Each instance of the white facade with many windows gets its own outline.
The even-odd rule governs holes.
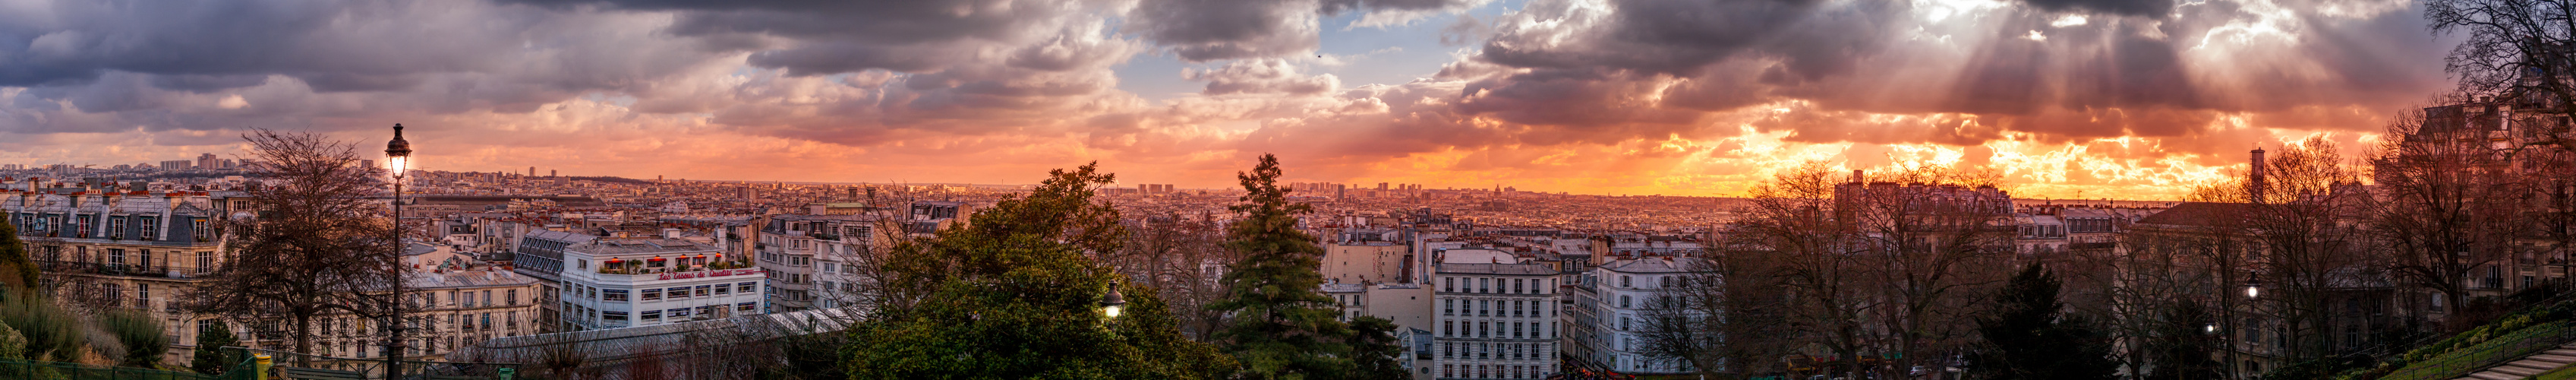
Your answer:
[[[1432,361],[1438,365],[1433,377],[1443,379],[1540,379],[1559,372],[1557,353],[1557,313],[1559,301],[1556,271],[1547,265],[1520,261],[1515,263],[1442,263],[1437,266],[1431,286],[1435,287],[1432,318],[1438,321],[1433,330]]]
[[[1638,343],[1656,298],[1663,289],[1679,286],[1694,278],[1713,282],[1714,275],[1704,271],[1701,258],[1660,256],[1611,261],[1595,267],[1572,287],[1574,301],[1571,310],[1564,318],[1567,354],[1585,361],[1585,365],[1625,374],[1671,374],[1692,373],[1696,371],[1687,361],[1653,358],[1642,353],[1643,345]]]
[[[674,323],[762,313],[764,270],[727,255],[722,248],[677,239],[653,238],[602,238],[562,248],[561,284],[556,288],[557,312],[566,331],[606,329]]]

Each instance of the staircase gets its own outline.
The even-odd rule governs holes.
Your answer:
[[[2569,365],[2576,362],[2576,342],[2565,345],[2464,376],[2454,380],[2515,380],[2524,379]]]

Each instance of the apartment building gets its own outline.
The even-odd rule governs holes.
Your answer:
[[[536,231],[526,234],[518,256],[520,273],[540,279],[545,289],[539,314],[561,332],[644,326],[760,313],[766,300],[764,270],[718,246],[659,236],[635,237],[600,237],[550,231]]]
[[[1645,319],[1655,312],[1655,299],[1661,289],[1679,286],[1692,279],[1709,280],[1713,275],[1700,257],[1655,256],[1642,258],[1616,260],[1594,267],[1569,289],[1574,293],[1571,311],[1559,318],[1564,327],[1564,347],[1569,356],[1583,360],[1587,366],[1630,375],[1677,375],[1697,372],[1687,361],[1654,359],[1640,351],[1641,347],[1636,340],[1645,327]]]
[[[787,312],[854,305],[864,299],[860,293],[865,286],[860,270],[882,236],[877,233],[875,216],[853,214],[827,214],[823,215],[770,215],[754,220],[760,226],[755,246],[756,263],[767,272],[772,299],[770,312]]]
[[[1491,258],[1477,257],[1466,263],[1442,262],[1435,270],[1434,307],[1440,308],[1434,317],[1439,320],[1433,347],[1437,379],[1539,379],[1558,373],[1558,298],[1556,270],[1544,264],[1522,261],[1499,263],[1485,262]]]
[[[215,197],[203,192],[153,193],[54,187],[34,179],[0,190],[0,215],[5,215],[43,275],[38,286],[61,298],[95,308],[140,310],[162,320],[174,336],[173,359],[194,345],[198,316],[179,312],[177,298],[223,264],[221,239],[213,224],[225,215]]]

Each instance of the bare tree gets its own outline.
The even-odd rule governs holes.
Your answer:
[[[383,171],[361,165],[353,146],[310,133],[258,130],[245,136],[254,148],[250,159],[255,175],[276,185],[255,187],[247,191],[254,204],[243,215],[221,221],[229,239],[226,263],[205,282],[184,295],[184,307],[192,311],[242,320],[287,320],[290,324],[296,353],[312,354],[315,317],[340,311],[374,318],[394,300],[369,292],[381,290],[398,276],[397,239],[382,202],[371,198],[381,193]]]
[[[1924,358],[1944,358],[1962,352],[1973,343],[1973,317],[1984,308],[1983,299],[2011,273],[2011,206],[1988,174],[1935,167],[1922,167],[1894,172],[1886,179],[1917,185],[1899,186],[1871,185],[1860,191],[1847,190],[1836,196],[1846,218],[1850,218],[1863,267],[1879,279],[1873,292],[1890,307],[1874,312],[1883,350],[1902,355],[1894,360],[1892,369],[1905,370]]]
[[[2524,197],[2534,193],[2526,176],[2516,172],[2508,158],[2489,148],[2486,135],[2466,126],[2483,120],[2449,120],[2439,117],[2429,120],[2411,111],[2396,118],[2372,163],[2380,195],[2371,201],[2370,225],[2377,245],[2390,251],[2390,271],[2410,284],[2438,292],[2453,309],[2465,304],[2473,288],[2500,288],[2501,279],[2486,280],[2475,273],[2503,263],[2513,253],[2515,239],[2533,231]]]
[[[1748,214],[1725,241],[1731,262],[1761,262],[1770,264],[1762,267],[1733,266],[1726,269],[1735,276],[1726,279],[1726,284],[1774,284],[1789,301],[1762,311],[1787,317],[1779,321],[1809,333],[1783,336],[1746,335],[1732,338],[1738,347],[1767,347],[1805,343],[1820,347],[1841,358],[1854,358],[1870,348],[1862,318],[1881,304],[1866,292],[1869,275],[1861,270],[1849,247],[1849,225],[1835,214],[1835,184],[1828,168],[1817,161],[1776,174],[1772,181],[1754,186]],[[1739,304],[1762,301],[1748,294],[1728,298]],[[1836,370],[1851,373],[1860,369],[1847,366]],[[1729,323],[1758,323],[1753,320],[1733,320]],[[1769,361],[1768,357],[1748,358]]]
[[[1223,313],[1207,309],[1207,305],[1224,296],[1224,291],[1215,273],[1206,270],[1208,266],[1234,262],[1235,257],[1222,244],[1222,227],[1206,215],[1191,217],[1173,213],[1166,213],[1141,220],[1124,253],[1113,265],[1119,273],[1129,278],[1147,281],[1169,304],[1184,334],[1196,339],[1207,340],[1222,326]]]
[[[2435,33],[2461,33],[2467,36],[2446,58],[2446,70],[2457,76],[2460,99],[2483,98],[2508,102],[2517,112],[2544,115],[2521,124],[2524,146],[2550,146],[2562,151],[2576,151],[2576,131],[2570,131],[2569,116],[2576,115],[2576,76],[2576,3],[2550,0],[2430,0],[2425,2],[2425,15]]]
[[[1780,315],[1778,292],[1764,292],[1755,288],[1777,288],[1758,279],[1769,277],[1759,273],[1748,273],[1737,280],[1752,279],[1755,286],[1728,286],[1719,266],[1710,260],[1691,259],[1679,261],[1686,273],[1676,276],[1678,283],[1661,285],[1646,301],[1635,345],[1651,359],[1683,361],[1702,374],[1723,375],[1729,371],[1750,375],[1752,367],[1728,368],[1730,363],[1745,366],[1757,365],[1765,359],[1785,354],[1788,346],[1773,337],[1782,332],[1784,324],[1774,323]],[[1749,298],[1738,302],[1729,303],[1730,296]],[[1766,323],[1725,323],[1729,320]]]

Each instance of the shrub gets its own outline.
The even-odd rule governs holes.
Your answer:
[[[81,318],[49,300],[41,297],[8,295],[0,297],[0,322],[12,327],[20,333],[26,341],[25,357],[31,360],[68,361],[77,358],[84,339]]]
[[[140,312],[108,312],[100,321],[103,327],[124,349],[118,360],[121,365],[150,368],[157,366],[171,344],[160,321]]]

